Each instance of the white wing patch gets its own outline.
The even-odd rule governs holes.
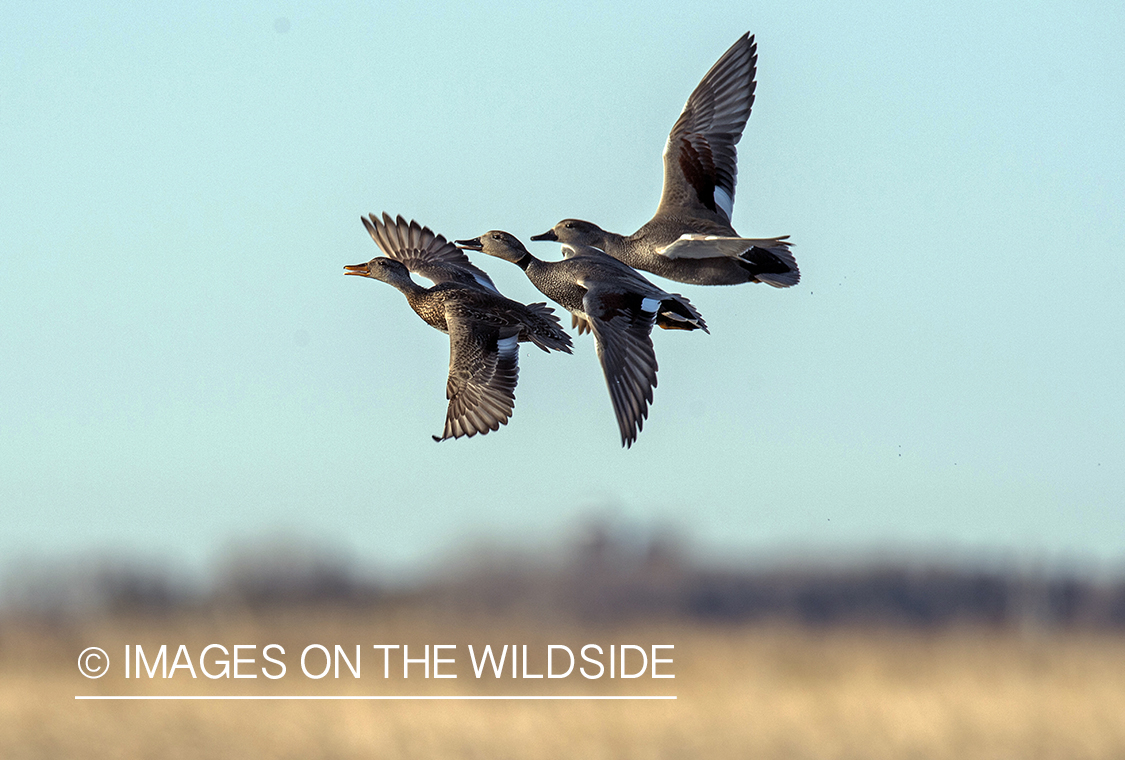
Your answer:
[[[657,311],[661,303],[661,299],[649,298],[643,298],[641,304],[642,311],[655,314]]]
[[[489,280],[475,273],[470,272],[476,281],[487,290],[497,295],[501,295],[495,285]]]
[[[736,258],[754,247],[762,247],[778,255],[780,248],[782,254],[788,251],[789,243],[782,238],[768,239],[751,239],[694,234],[685,234],[669,246],[657,252],[670,259],[692,259],[726,257]]]
[[[714,189],[714,198],[715,202],[722,210],[725,214],[728,222],[732,219],[733,213],[733,198],[724,188],[716,186]]]
[[[518,352],[518,334],[512,336],[498,339],[497,343],[499,355],[504,358],[508,358],[514,355]]]

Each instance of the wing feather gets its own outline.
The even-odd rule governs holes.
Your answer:
[[[438,234],[414,221],[407,222],[401,215],[394,219],[384,212],[381,220],[373,214],[360,218],[372,238],[387,257],[401,262],[412,272],[428,279],[435,283],[453,282],[484,290],[499,295],[499,291],[487,273],[472,264],[464,252]]]
[[[658,365],[650,335],[657,313],[642,309],[644,298],[636,294],[618,292],[595,287],[587,291],[582,303],[586,319],[594,336],[596,349],[604,374],[624,447],[630,447],[643,427],[657,382]]]
[[[664,152],[664,185],[658,213],[680,208],[705,209],[724,217],[729,225],[734,200],[737,175],[737,146],[754,103],[756,64],[757,57],[754,37],[746,33],[712,67],[693,91],[671,131]]]
[[[450,368],[447,383],[447,396],[449,400],[445,425],[441,436],[434,436],[435,440],[483,434],[496,430],[508,421],[514,409],[514,393],[518,378],[518,326],[499,326],[476,322],[452,314],[447,316],[450,341]]]

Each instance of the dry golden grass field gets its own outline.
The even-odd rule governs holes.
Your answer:
[[[231,613],[59,623],[0,621],[0,758],[484,758],[755,758],[1001,760],[1125,758],[1125,637],[1102,634],[954,630],[937,633],[857,629],[815,631],[777,626],[713,627],[649,623],[600,628],[557,624],[533,626],[510,620],[444,620],[420,613],[291,613],[268,616]],[[530,673],[542,673],[547,644],[568,644],[576,652],[585,644],[673,644],[671,665],[661,665],[675,679],[549,679],[475,678],[465,650],[485,644],[528,644]],[[164,642],[172,655],[182,643],[194,659],[207,644],[257,644],[255,663],[241,672],[261,673],[261,648],[273,642],[284,647],[287,672],[282,679],[209,679],[182,666],[169,678],[123,678],[124,646],[140,644],[151,654]],[[75,695],[166,695],[676,695],[676,701],[78,701]],[[391,678],[383,678],[383,655],[371,644],[410,644],[412,658],[427,644],[457,644],[442,672],[458,674],[456,679],[424,679],[419,663],[403,681],[400,660],[392,659]],[[311,643],[362,649],[361,679],[344,669],[339,678],[308,679],[299,670],[299,652]],[[110,672],[102,679],[87,680],[76,669],[79,653],[87,646],[101,646],[111,658]]]

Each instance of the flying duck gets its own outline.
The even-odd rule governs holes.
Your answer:
[[[433,436],[435,441],[487,433],[506,423],[512,414],[518,373],[518,342],[530,341],[545,351],[553,350],[571,353],[572,339],[562,328],[552,309],[544,303],[525,305],[502,296],[488,275],[473,265],[461,250],[428,228],[399,216],[395,220],[385,213],[381,221],[373,214],[361,221],[384,255],[365,263],[345,266],[345,275],[356,275],[384,281],[401,291],[414,311],[428,324],[450,335],[450,365],[446,393],[449,402],[442,436]],[[433,281],[433,287],[423,287],[410,278],[412,272]]]
[[[757,53],[754,37],[745,33],[713,66],[692,93],[670,133],[663,152],[664,176],[662,195],[654,217],[633,234],[625,236],[603,230],[591,222],[565,218],[547,232],[530,238],[596,247],[631,266],[675,281],[703,285],[726,285],[760,281],[779,288],[796,285],[801,277],[787,238],[752,239],[740,237],[731,225],[737,172],[736,150],[754,101]]]
[[[623,446],[630,448],[643,426],[657,381],[657,362],[651,336],[654,324],[664,329],[707,330],[704,320],[687,299],[658,288],[630,267],[594,248],[578,246],[564,246],[565,259],[558,261],[544,261],[533,256],[519,240],[507,232],[494,230],[472,239],[455,241],[460,248],[479,251],[514,263],[522,269],[537,289],[570,312],[580,334],[591,330],[615,412]]]

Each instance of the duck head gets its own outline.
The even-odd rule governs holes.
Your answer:
[[[480,251],[489,255],[514,263],[518,263],[530,254],[519,239],[507,232],[499,230],[492,230],[472,239],[455,241],[455,245],[466,250]]]
[[[606,233],[603,229],[592,223],[577,219],[564,219],[546,232],[539,235],[530,236],[532,241],[555,241],[565,244],[604,248]]]
[[[365,263],[344,266],[344,275],[353,275],[366,277],[382,281],[397,287],[407,283],[414,284],[410,276],[409,271],[401,262],[385,257],[376,257]]]

